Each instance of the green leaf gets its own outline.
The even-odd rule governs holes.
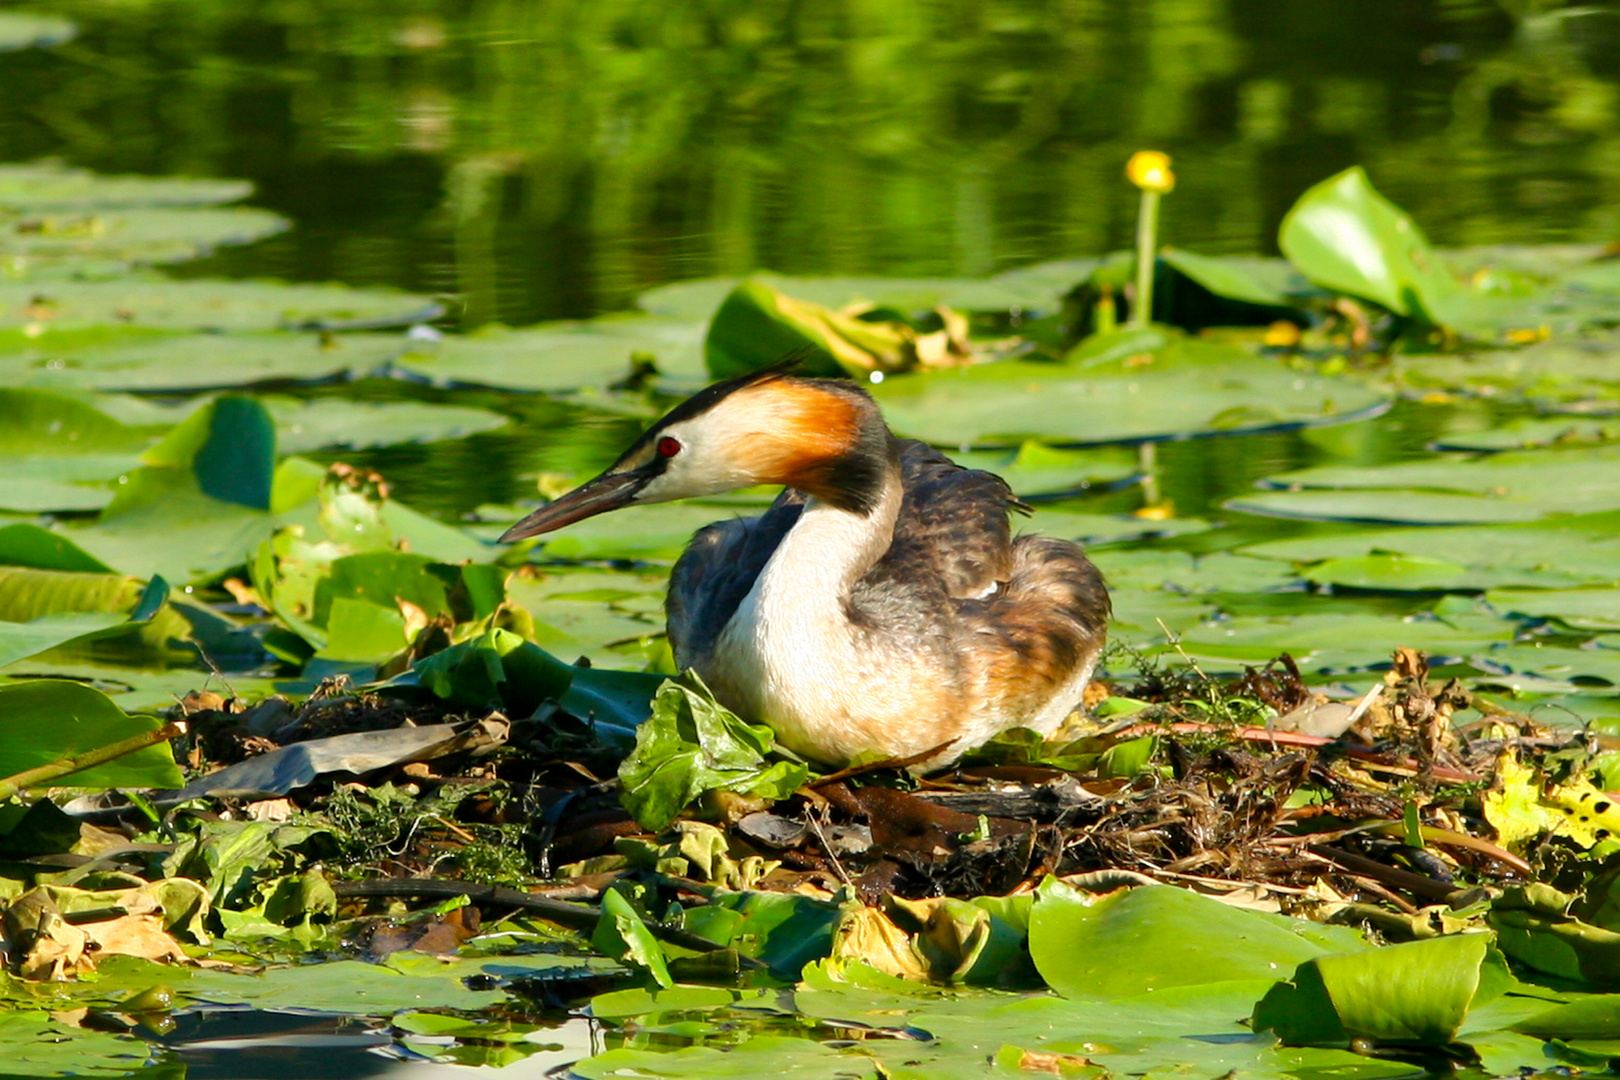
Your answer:
[[[123,576],[0,567],[0,668],[64,645],[103,637],[153,621],[169,595],[168,585],[160,576],[147,583]],[[170,611],[150,628],[151,644],[159,648],[187,633],[188,626],[180,616]]]
[[[1620,420],[1612,418],[1586,418],[1573,416],[1523,418],[1501,426],[1481,431],[1469,431],[1442,436],[1433,446],[1442,451],[1501,451],[1553,447],[1588,445],[1620,442]]]
[[[70,1075],[122,1077],[136,1073],[147,1067],[155,1048],[138,1038],[95,1031],[53,1018],[48,1010],[23,1009],[0,1011],[0,1060],[4,1060],[7,1073],[14,1076],[43,1078]],[[6,20],[17,17],[7,14],[0,18],[0,48],[5,48],[8,39]]]
[[[404,617],[396,606],[386,607],[364,600],[341,596],[331,600],[325,623],[325,643],[315,654],[318,658],[348,663],[378,663],[401,652],[407,645]]]
[[[620,766],[621,801],[643,827],[658,833],[671,824],[682,810],[705,791],[719,789],[748,793],[771,799],[784,798],[809,778],[806,765],[766,759],[775,744],[769,727],[747,724],[714,701],[710,695],[667,680],[654,699],[652,715],[637,729],[635,750]]]
[[[748,890],[735,892],[717,891],[705,907],[687,909],[684,916],[685,928],[718,943],[734,948],[741,954],[761,960],[782,977],[798,977],[807,964],[824,959],[830,951],[833,935],[846,906],[833,901],[793,894]]]
[[[559,704],[570,714],[588,723],[600,739],[619,753],[628,753],[634,743],[636,729],[650,716],[655,695],[664,680],[663,676],[647,673],[591,668],[572,668],[572,679],[566,693],[559,698]]]
[[[103,341],[77,342],[71,333],[47,331],[10,356],[0,354],[0,379],[19,385],[72,390],[91,388],[108,391],[176,392],[249,387],[263,383],[314,383],[340,377],[359,378],[383,368],[404,346],[399,335],[376,333],[323,335],[266,329],[227,333],[128,333]],[[158,410],[148,405],[147,415]]]
[[[277,474],[274,468],[274,427],[260,404],[248,398],[225,398],[200,409],[144,455],[149,464],[128,474],[114,499],[95,524],[65,530],[66,537],[100,561],[137,576],[158,574],[177,582],[193,582],[242,564],[273,531],[274,519],[269,512]]]
[[[253,184],[242,180],[163,176],[109,176],[51,161],[0,165],[0,207],[33,214],[52,212],[110,208],[203,206],[234,202],[252,195]]]
[[[619,890],[610,888],[602,894],[602,916],[591,938],[592,947],[613,959],[633,963],[647,970],[659,985],[667,990],[674,985],[662,946],[643,922],[631,904]]]
[[[1323,287],[1371,300],[1398,314],[1433,324],[1443,324],[1443,311],[1462,289],[1438,260],[1426,237],[1409,216],[1376,192],[1361,167],[1357,165],[1308,189],[1284,218],[1278,240],[1282,252],[1310,280]]]
[[[1521,348],[1481,350],[1442,354],[1398,355],[1393,359],[1389,374],[1399,387],[1416,397],[1435,390],[1491,396],[1502,401],[1532,402],[1544,408],[1598,407],[1611,412],[1620,397],[1620,331],[1612,330],[1560,336]],[[1614,300],[1605,301],[1612,310]]]
[[[517,717],[528,717],[544,700],[562,698],[576,674],[574,669],[510,631],[497,628],[417,661],[407,673],[388,685],[420,685],[458,708],[479,708],[499,703]]]
[[[1481,458],[1437,458],[1379,466],[1321,466],[1268,476],[1262,483],[1280,489],[1228,500],[1228,509],[1285,516],[1434,524],[1527,522],[1553,514],[1588,514],[1620,509],[1620,445],[1503,453]]]
[[[74,682],[39,678],[0,687],[0,776],[8,776],[158,729],[162,723],[154,717],[128,715],[101,692]],[[67,776],[53,784],[86,788],[127,787],[177,788],[184,782],[166,741],[106,763]]]
[[[290,455],[337,446],[360,448],[426,443],[458,438],[507,426],[509,418],[486,409],[415,402],[359,402],[336,398],[309,400],[270,398],[261,400],[275,420],[278,452]]]
[[[0,506],[16,510],[37,511],[99,509],[113,497],[105,482],[140,464],[139,453],[152,441],[148,433],[129,428],[77,398],[37,390],[0,389],[0,453],[8,463],[0,482]]]
[[[879,323],[864,323],[838,314],[814,302],[790,297],[754,278],[739,283],[714,313],[705,342],[705,357],[709,375],[722,379],[759,369],[790,355],[799,355],[802,372],[814,375],[862,374],[875,369],[901,366],[901,341]]]
[[[275,459],[275,426],[266,409],[254,399],[228,395],[197,411],[141,456],[149,467],[190,471],[201,493],[219,501],[269,511]],[[140,496],[122,493],[108,513],[117,514]],[[141,477],[131,477],[132,490],[141,482]]]
[[[1234,256],[1212,257],[1174,248],[1164,248],[1159,256],[1164,262],[1216,295],[1250,304],[1273,307],[1291,307],[1316,291],[1300,273],[1282,259]]]
[[[344,286],[198,279],[184,280],[135,276],[102,281],[0,282],[0,329],[40,325],[39,337],[28,339],[34,348],[48,349],[58,333],[93,327],[129,327],[148,329],[234,332],[275,329],[349,320],[398,320],[403,324],[413,315],[425,316],[433,308],[428,298],[393,291],[352,289]],[[52,317],[43,322],[30,313],[47,306]]]
[[[629,376],[637,360],[651,360],[664,375],[702,376],[703,323],[650,317],[618,317],[579,322],[554,323],[516,330],[491,325],[469,335],[448,336],[432,342],[412,341],[397,367],[439,385],[500,387],[520,390],[571,391],[583,386],[606,387]]]
[[[60,534],[29,522],[0,527],[0,566],[17,566],[48,570],[94,573],[111,573],[111,568],[88,554]]]
[[[1415,527],[1344,532],[1262,542],[1241,548],[1244,555],[1317,564],[1308,574],[1314,581],[1337,582],[1337,575],[1323,571],[1327,561],[1343,560],[1345,584],[1371,588],[1398,588],[1407,577],[1403,567],[1435,569],[1434,582],[1442,581],[1443,571],[1433,564],[1441,562],[1466,568],[1462,576],[1442,588],[1482,588],[1520,583],[1554,586],[1620,584],[1620,511],[1595,514],[1553,517],[1533,523],[1501,526]],[[1413,560],[1412,565],[1373,560],[1398,554]],[[1375,571],[1381,568],[1394,574],[1386,580]]]
[[[266,210],[245,207],[101,208],[57,212],[43,218],[25,218],[0,225],[0,252],[10,264],[36,273],[45,266],[91,267],[116,272],[131,264],[146,265],[189,260],[223,245],[247,243],[276,234],[289,226],[287,219]]]
[[[1487,934],[1460,934],[1340,955],[1310,959],[1301,964],[1290,983],[1277,985],[1256,1007],[1253,1020],[1256,1030],[1273,1030],[1286,1045],[1338,1044],[1350,1038],[1369,1038],[1377,1041],[1444,1045],[1452,1041],[1482,985],[1482,973],[1491,939]]]
[[[1040,886],[1030,918],[1029,949],[1038,970],[1052,988],[1068,998],[1108,1000],[1174,987],[1284,978],[1296,965],[1330,951],[1312,935],[1320,928],[1299,920],[1274,920],[1175,887],[1145,886],[1093,897],[1053,877]]]
[[[958,452],[951,455],[956,462],[965,467],[991,471],[1002,477],[1018,496],[1048,495],[1081,491],[1095,486],[1114,483],[1134,476],[1138,470],[1137,456],[1125,449],[1103,448],[1080,450],[1059,449],[1034,441],[1027,441],[1015,451]]]
[[[1577,1039],[1614,1039],[1620,1031],[1620,994],[1605,994],[1563,1004],[1512,1025],[1514,1031],[1544,1039],[1572,1040]]]
[[[1505,614],[1509,613],[1546,618],[1555,618],[1567,626],[1579,630],[1620,630],[1620,587],[1573,589],[1495,589],[1486,594],[1487,601]]]
[[[1007,361],[890,377],[871,389],[896,432],[944,446],[1018,445],[1030,439],[1073,445],[1271,429],[1339,420],[1382,403],[1379,392],[1350,382],[1301,372],[1235,344],[1169,335],[1155,328],[1140,340],[1119,337],[1114,346],[1063,364]],[[1168,337],[1159,349],[1137,348],[1155,335]],[[1150,363],[1134,363],[1133,356],[1152,356]]]

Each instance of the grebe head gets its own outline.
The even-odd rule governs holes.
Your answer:
[[[874,402],[855,384],[840,381],[789,377],[780,365],[717,383],[679,405],[650,428],[605,472],[519,521],[500,538],[502,543],[543,534],[595,515],[624,506],[711,495],[762,484],[785,484],[853,513],[869,514],[879,501],[888,472],[897,460],[893,441]]]

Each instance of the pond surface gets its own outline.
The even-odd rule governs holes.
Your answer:
[[[393,285],[465,296],[464,321],[522,323],[626,309],[639,291],[666,281],[767,268],[791,274],[982,275],[1023,264],[1130,246],[1135,193],[1119,179],[1125,157],[1146,146],[1173,154],[1180,186],[1164,207],[1164,240],[1207,254],[1273,253],[1280,218],[1306,186],[1357,163],[1441,245],[1611,239],[1618,221],[1620,18],[1608,2],[1560,12],[1550,2],[1254,0],[878,0],[861,3],[428,0],[417,3],[66,0],[46,6],[79,22],[81,36],[56,50],[11,54],[0,68],[0,158],[56,157],[103,171],[248,177],[259,187],[255,201],[298,222],[283,236],[194,265],[185,272]]]

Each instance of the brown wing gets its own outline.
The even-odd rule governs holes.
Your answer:
[[[697,658],[706,656],[778,545],[799,518],[805,500],[802,494],[789,488],[783,491],[764,514],[757,517],[718,522],[698,530],[672,571],[666,602],[667,631],[679,668],[698,666]]]
[[[963,468],[926,444],[908,440],[900,443],[904,496],[891,549],[873,572],[880,576],[901,572],[913,579],[924,575],[940,583],[948,597],[959,600],[987,596],[1008,579],[1011,569],[1011,535],[1007,513],[1016,501],[1004,480],[989,472]]]

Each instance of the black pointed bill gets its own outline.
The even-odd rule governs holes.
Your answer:
[[[515,524],[500,537],[499,542],[506,543],[547,533],[590,517],[628,505],[650,477],[640,469],[621,472],[603,474],[544,506]]]

